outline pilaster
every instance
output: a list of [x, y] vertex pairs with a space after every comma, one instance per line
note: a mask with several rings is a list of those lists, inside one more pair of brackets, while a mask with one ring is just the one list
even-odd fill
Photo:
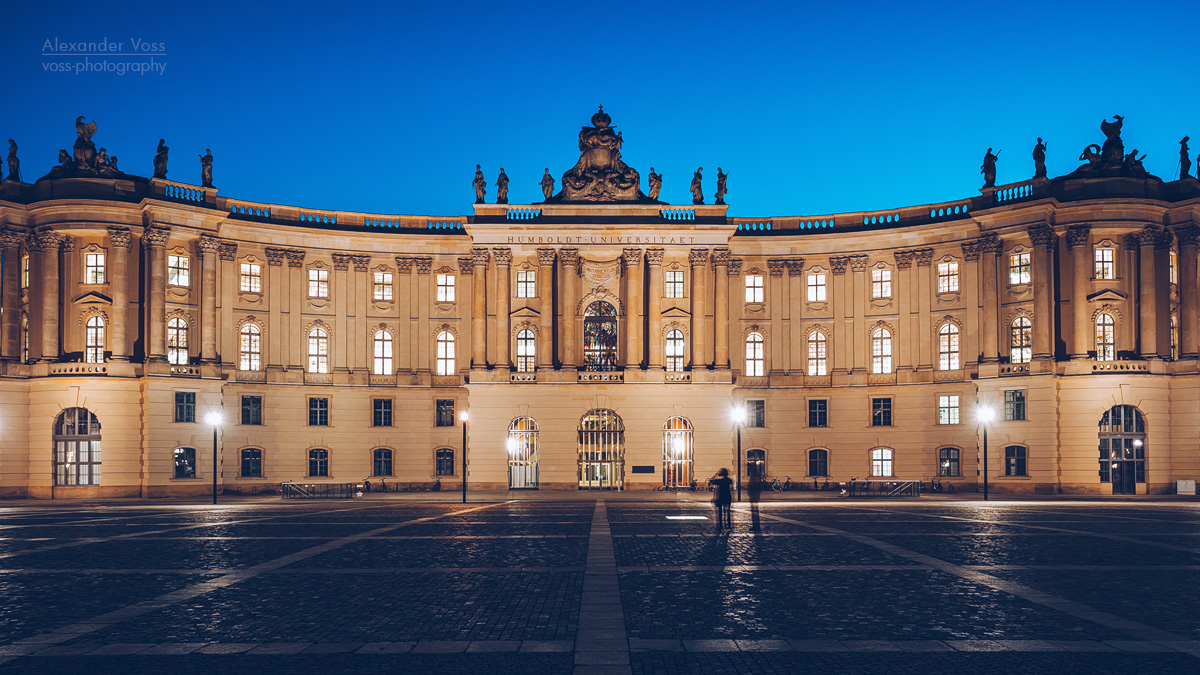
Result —
[[216, 362], [216, 342], [217, 256], [222, 242], [218, 239], [210, 236], [201, 236], [197, 243], [201, 258], [201, 362], [209, 364]]
[[511, 304], [511, 268], [512, 256], [511, 249], [507, 247], [497, 247], [492, 250], [497, 270], [497, 335], [495, 339], [497, 351], [497, 360], [496, 367], [502, 370], [511, 370], [510, 352], [511, 336], [510, 324]]
[[1090, 282], [1092, 261], [1090, 235], [1090, 225], [1083, 224], [1070, 227], [1067, 231], [1067, 242], [1072, 258], [1073, 272], [1071, 297], [1073, 320], [1073, 333], [1071, 357], [1074, 361], [1087, 358], [1092, 342], [1092, 330], [1090, 314], [1086, 299]]
[[664, 283], [662, 263], [665, 250], [661, 248], [651, 248], [646, 251], [647, 261], [650, 271], [649, 320], [648, 324], [649, 360], [649, 367], [653, 370], [663, 370], [663, 346], [661, 336], [662, 330], [661, 305], [664, 289]]
[[149, 300], [148, 327], [149, 339], [147, 351], [147, 362], [166, 362], [165, 304], [166, 292], [166, 258], [165, 249], [169, 240], [170, 232], [169, 228], [153, 227], [143, 231], [142, 240], [147, 260], [144, 266], [148, 278]]
[[553, 328], [555, 311], [554, 304], [554, 268], [556, 257], [555, 248], [538, 248], [537, 252], [539, 266], [537, 284], [537, 290], [539, 302], [539, 326], [537, 371], [552, 371], [555, 365], [554, 352], [555, 336]]
[[641, 311], [643, 298], [642, 289], [643, 273], [641, 248], [625, 248], [622, 254], [624, 265], [625, 287], [626, 330], [625, 368], [636, 369], [641, 367], [643, 351], [641, 345], [643, 323]]
[[715, 346], [714, 365], [716, 370], [728, 370], [730, 366], [729, 361], [729, 336], [730, 332], [729, 321], [729, 279], [728, 268], [730, 260], [730, 252], [728, 248], [721, 247], [713, 250], [713, 261], [715, 280], [714, 316], [715, 340]]

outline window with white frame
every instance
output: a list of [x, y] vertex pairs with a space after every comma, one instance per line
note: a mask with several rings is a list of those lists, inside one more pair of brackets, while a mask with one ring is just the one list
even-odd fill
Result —
[[745, 275], [745, 301], [749, 303], [762, 303], [764, 300], [764, 284], [762, 275]]
[[872, 298], [877, 299], [888, 298], [892, 297], [892, 279], [891, 270], [885, 269], [872, 269]]
[[822, 302], [826, 301], [826, 275], [822, 273], [812, 273], [807, 276], [807, 300], [810, 302]]
[[745, 364], [745, 376], [758, 377], [764, 376], [764, 340], [762, 335], [756, 332], [752, 332], [746, 337], [745, 344], [746, 351]]
[[1031, 282], [1031, 257], [1029, 253], [1025, 252], [1011, 254], [1009, 260], [1009, 285], [1027, 284]]
[[311, 298], [329, 298], [329, 270], [322, 268], [310, 268], [308, 271], [308, 296]]
[[239, 370], [248, 371], [261, 370], [261, 332], [258, 326], [252, 323], [247, 323], [241, 328], [239, 343]]
[[188, 326], [186, 321], [178, 316], [169, 320], [167, 326], [167, 336], [168, 362], [175, 365], [186, 365], [189, 361], [188, 336]]
[[105, 261], [105, 254], [101, 252], [90, 252], [85, 254], [85, 268], [84, 283], [89, 284], [104, 284], [106, 276]]
[[959, 270], [957, 262], [943, 262], [938, 264], [938, 293], [953, 293], [959, 291]]
[[872, 373], [879, 374], [892, 373], [892, 336], [889, 330], [883, 327], [878, 327], [873, 332], [871, 337]]
[[20, 267], [20, 286], [22, 289], [30, 287], [30, 259], [28, 253], [21, 256]]
[[1026, 317], [1021, 316], [1014, 319], [1011, 324], [1010, 331], [1010, 362], [1014, 364], [1028, 363], [1031, 359], [1032, 326], [1030, 320]]
[[88, 319], [85, 328], [85, 362], [90, 363], [104, 363], [105, 341], [105, 326], [102, 318], [98, 316], [93, 316]]
[[819, 330], [814, 330], [809, 336], [807, 341], [808, 355], [807, 375], [811, 376], [823, 376], [827, 374], [827, 340], [825, 335]]
[[373, 373], [379, 375], [388, 375], [393, 373], [392, 362], [393, 364], [393, 339], [391, 334], [386, 330], [376, 330], [373, 339]]
[[519, 331], [516, 339], [517, 371], [526, 373], [535, 371], [536, 359], [536, 339], [532, 330], [526, 328]]
[[1115, 272], [1114, 249], [1105, 247], [1095, 249], [1094, 254], [1094, 278], [1100, 280], [1110, 280], [1115, 279]]
[[664, 272], [665, 278], [665, 298], [684, 298], [684, 272], [681, 270], [668, 270]]
[[1096, 359], [1102, 361], [1110, 361], [1115, 360], [1115, 322], [1113, 316], [1107, 313], [1100, 313], [1096, 319], [1095, 327], [1096, 349]]
[[516, 276], [516, 297], [521, 298], [531, 298], [536, 297], [536, 270], [518, 270]]
[[893, 450], [886, 448], [876, 448], [871, 451], [871, 477], [889, 477], [893, 476]]
[[1178, 266], [1177, 251], [1171, 250], [1169, 256], [1169, 282], [1173, 284], [1178, 284]]
[[665, 367], [668, 372], [683, 372], [685, 364], [685, 340], [682, 331], [676, 329], [672, 329], [667, 333], [665, 347], [666, 357]]
[[187, 256], [173, 254], [168, 256], [168, 285], [185, 287], [190, 286], [190, 258]]
[[311, 329], [308, 335], [308, 373], [329, 373], [329, 342], [328, 335], [325, 329], [319, 326]]
[[960, 366], [960, 332], [957, 325], [953, 323], [946, 323], [939, 330], [939, 370], [958, 370]]
[[455, 355], [455, 339], [453, 334], [447, 331], [442, 331], [438, 333], [436, 340], [436, 374], [443, 376], [452, 375], [456, 374]]
[[373, 299], [377, 301], [391, 301], [393, 298], [393, 275], [388, 272], [374, 272], [373, 295]]
[[938, 397], [938, 424], [943, 425], [957, 425], [960, 421], [959, 395], [942, 395]]
[[455, 302], [455, 276], [452, 274], [444, 274], [440, 273], [436, 275], [437, 293], [436, 298], [438, 302]]
[[247, 293], [261, 293], [262, 289], [262, 277], [261, 266], [258, 264], [245, 262], [240, 264], [240, 292]]

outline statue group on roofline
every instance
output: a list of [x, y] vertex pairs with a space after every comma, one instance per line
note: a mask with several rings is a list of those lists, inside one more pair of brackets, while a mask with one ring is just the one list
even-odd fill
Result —
[[1090, 144], [1084, 148], [1078, 160], [1087, 162], [1068, 175], [1069, 178], [1111, 177], [1156, 178], [1143, 167], [1144, 153], [1140, 157], [1136, 149], [1126, 154], [1121, 136], [1124, 116], [1114, 115], [1111, 121], [1107, 120], [1101, 121], [1101, 131], [1106, 136], [1102, 145]]
[[118, 167], [118, 159], [116, 155], [109, 156], [105, 147], [97, 149], [96, 144], [91, 140], [97, 130], [97, 122], [84, 123], [85, 116], [78, 116], [75, 122], [77, 136], [70, 154], [63, 148], [59, 153], [59, 165], [54, 168], [43, 178], [91, 177], [118, 177], [124, 175]]

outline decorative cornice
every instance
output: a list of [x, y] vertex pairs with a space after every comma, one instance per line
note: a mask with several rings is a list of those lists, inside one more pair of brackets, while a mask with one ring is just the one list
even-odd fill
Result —
[[571, 247], [559, 249], [559, 257], [561, 262], [564, 267], [577, 267], [579, 262], [579, 256], [578, 249]]
[[743, 260], [740, 258], [735, 258], [731, 257], [729, 260], [728, 269], [728, 276], [737, 276], [741, 275]]
[[1175, 227], [1174, 231], [1180, 247], [1187, 246], [1196, 246], [1198, 238], [1200, 235], [1200, 227], [1194, 224], [1188, 224]]
[[369, 255], [357, 254], [352, 257], [354, 266], [356, 272], [366, 272], [369, 268], [371, 259]]
[[512, 259], [512, 253], [510, 248], [506, 247], [496, 247], [491, 250], [497, 266], [507, 267], [511, 265]]
[[1028, 227], [1028, 234], [1034, 247], [1041, 246], [1051, 248], [1057, 243], [1057, 237], [1054, 228], [1045, 223], [1037, 223]]
[[132, 249], [132, 232], [125, 228], [109, 227], [108, 232], [109, 240], [114, 249], [122, 249], [128, 251]]
[[556, 258], [556, 251], [552, 248], [538, 248], [537, 253], [539, 265], [544, 266], [553, 266]]
[[850, 258], [846, 256], [836, 256], [829, 259], [832, 273], [836, 275], [844, 274]]
[[403, 274], [411, 274], [414, 259], [412, 257], [404, 256], [395, 256], [395, 260], [397, 267], [398, 273]]
[[702, 267], [707, 265], [709, 254], [709, 249], [705, 248], [692, 248], [689, 253], [689, 262], [692, 267]]
[[803, 266], [804, 262], [803, 258], [796, 258], [787, 260], [787, 268], [789, 277], [803, 276]]
[[912, 263], [914, 256], [914, 251], [910, 250], [893, 251], [893, 256], [895, 260], [897, 268], [902, 270], [911, 268]]
[[351, 262], [353, 257], [351, 254], [333, 253], [332, 256], [335, 271], [347, 271]]
[[869, 258], [866, 254], [859, 254], [850, 256], [850, 263], [854, 272], [865, 272], [868, 266]]
[[220, 245], [219, 250], [219, 258], [223, 261], [233, 261], [236, 259], [236, 255], [238, 244], [235, 242], [222, 241]]
[[933, 252], [933, 248], [927, 248], [923, 249], [913, 250], [915, 261], [918, 267], [930, 267], [932, 262]]
[[286, 254], [289, 268], [297, 269], [303, 267], [303, 263], [306, 255], [306, 251], [302, 249], [286, 249]]
[[472, 254], [473, 264], [479, 266], [485, 266], [489, 263], [490, 253], [486, 247], [476, 247], [472, 249]]
[[269, 266], [280, 266], [282, 265], [287, 253], [287, 249], [271, 247], [265, 248], [267, 260]]
[[143, 231], [141, 240], [144, 247], [157, 247], [161, 248], [166, 246], [169, 240], [170, 232], [170, 228], [148, 228]]
[[652, 266], [657, 266], [662, 264], [665, 251], [664, 249], [655, 247], [657, 248], [650, 248], [646, 250], [647, 262]]
[[221, 240], [207, 235], [202, 235], [197, 241], [197, 247], [202, 254], [218, 254], [221, 243]]
[[418, 274], [430, 274], [432, 266], [432, 257], [426, 256], [412, 258], [416, 265]]
[[457, 259], [461, 276], [472, 275], [474, 268], [473, 257], [460, 257]]

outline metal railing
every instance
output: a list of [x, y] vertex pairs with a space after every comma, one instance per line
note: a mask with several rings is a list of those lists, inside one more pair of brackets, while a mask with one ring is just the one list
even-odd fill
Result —
[[919, 497], [921, 493], [921, 483], [917, 481], [885, 481], [857, 480], [848, 482], [848, 496], [853, 497]]
[[283, 482], [281, 486], [282, 499], [352, 499], [359, 488], [355, 483], [301, 483]]

